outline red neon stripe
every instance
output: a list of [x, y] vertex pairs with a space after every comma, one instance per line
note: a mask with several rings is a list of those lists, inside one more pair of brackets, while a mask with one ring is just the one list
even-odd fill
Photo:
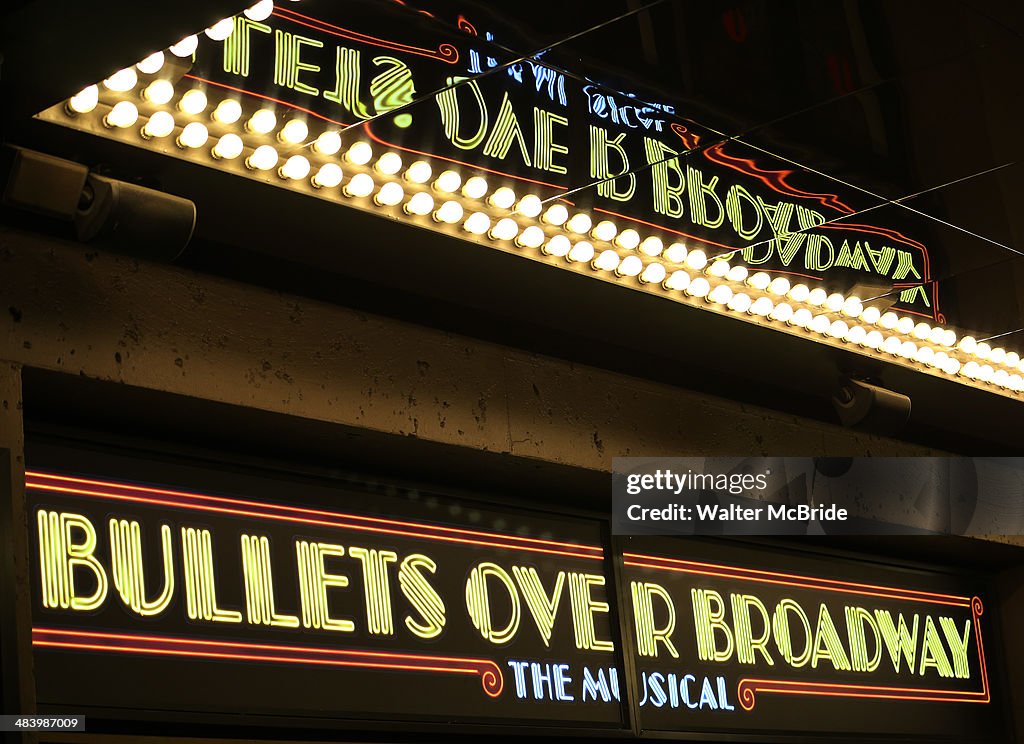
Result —
[[378, 524], [395, 525], [442, 532], [491, 538], [501, 538], [519, 542], [591, 551], [603, 553], [602, 547], [508, 535], [435, 525], [372, 517], [275, 504], [228, 498], [182, 491], [145, 487], [106, 481], [59, 475], [37, 471], [26, 471], [26, 478], [38, 478], [63, 482], [146, 493], [188, 498], [192, 499], [276, 510], [298, 514], [348, 519]]
[[183, 77], [214, 86], [251, 96], [264, 100], [272, 102], [278, 105], [297, 110], [324, 121], [342, 126], [348, 126], [343, 122], [332, 119], [316, 112], [282, 100], [265, 95], [193, 75], [191, 73], [183, 75]]

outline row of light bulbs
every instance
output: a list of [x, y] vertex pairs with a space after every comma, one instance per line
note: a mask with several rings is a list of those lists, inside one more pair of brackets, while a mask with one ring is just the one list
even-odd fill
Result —
[[[339, 189], [346, 198], [371, 200], [380, 207], [401, 207], [405, 213], [456, 226], [471, 235], [514, 244], [581, 267], [654, 286], [722, 311], [744, 315], [923, 365], [936, 371], [1024, 393], [1024, 362], [1019, 355], [966, 336], [958, 340], [955, 331], [880, 310], [856, 297], [833, 293], [741, 266], [673, 241], [667, 247], [659, 236], [642, 236], [633, 228], [621, 229], [607, 218], [596, 222], [583, 210], [572, 214], [562, 202], [547, 204], [534, 194], [519, 196], [506, 185], [493, 190], [483, 176], [464, 177], [451, 168], [436, 175], [427, 160], [417, 160], [406, 167], [398, 152], [386, 152], [370, 165], [375, 155], [369, 142], [355, 141], [338, 159], [357, 170], [342, 187], [346, 175], [340, 163], [328, 159], [314, 168], [307, 155], [286, 153], [305, 147], [325, 159], [338, 155], [344, 145], [339, 131], [326, 130], [311, 140], [307, 123], [297, 117], [280, 122], [273, 108], [259, 108], [239, 128], [256, 137], [275, 137], [277, 143], [256, 145], [243, 160], [249, 170], [276, 174], [285, 181], [308, 182], [316, 189]], [[165, 65], [165, 54], [158, 52], [102, 81], [103, 88], [119, 95], [131, 92], [139, 83], [136, 71], [155, 76]], [[145, 140], [169, 137], [178, 127], [173, 113], [161, 109], [152, 113], [138, 131]], [[120, 99], [102, 118], [111, 129], [135, 127], [141, 115], [134, 102]], [[216, 160], [235, 160], [245, 154], [246, 144], [238, 133], [228, 131], [213, 142], [209, 153]], [[194, 119], [183, 125], [175, 140], [183, 150], [207, 147], [211, 137], [207, 124]], [[195, 87], [182, 94], [175, 107], [186, 117], [200, 117], [211, 107], [205, 92]], [[142, 100], [155, 105], [168, 105], [176, 93], [170, 80], [154, 79], [139, 91]], [[69, 99], [65, 108], [72, 115], [89, 114], [99, 106], [100, 88], [94, 84]], [[240, 123], [244, 112], [237, 99], [224, 98], [209, 113], [215, 123], [228, 126]], [[244, 13], [255, 21], [270, 16], [274, 3], [261, 1]], [[228, 18], [205, 31], [210, 38], [228, 38], [234, 21]], [[173, 56], [189, 56], [196, 50], [193, 36], [168, 49]], [[287, 150], [283, 160], [278, 146]], [[593, 241], [606, 246], [599, 251]]]

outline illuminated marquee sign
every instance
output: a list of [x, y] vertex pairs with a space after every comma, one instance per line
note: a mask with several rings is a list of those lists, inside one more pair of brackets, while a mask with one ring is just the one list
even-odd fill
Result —
[[710, 130], [673, 104], [634, 97], [547, 63], [548, 55], [512, 64], [514, 55], [496, 44], [500, 29], [476, 29], [471, 18], [434, 16], [403, 3], [363, 0], [342, 5], [314, 0], [275, 4], [266, 0], [105, 79], [40, 114], [43, 119], [424, 227], [685, 303], [966, 381], [1000, 392], [1024, 393], [1024, 360], [946, 328], [927, 246], [899, 224], [874, 224], [862, 212], [878, 205], [857, 192], [842, 193], [826, 178]]
[[347, 494], [288, 483], [256, 483], [254, 490], [287, 489], [274, 498], [229, 496], [30, 471], [34, 664], [40, 702], [76, 709], [105, 708], [342, 718], [512, 722], [586, 726], [621, 726], [622, 683], [611, 624], [600, 532], [594, 523], [487, 511], [470, 503]]
[[983, 600], [955, 580], [883, 568], [849, 570], [843, 563], [742, 548], [717, 549], [697, 540], [631, 539], [622, 557], [633, 609], [632, 631], [635, 637], [641, 726], [646, 729], [698, 731], [784, 731], [805, 733], [958, 736], [971, 741], [996, 741], [1002, 731], [990, 689]]

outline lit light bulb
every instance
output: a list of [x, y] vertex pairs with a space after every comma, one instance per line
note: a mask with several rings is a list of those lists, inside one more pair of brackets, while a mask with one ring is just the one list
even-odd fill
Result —
[[749, 273], [745, 266], [732, 266], [726, 275], [726, 278], [730, 281], [738, 283], [745, 281]]
[[664, 265], [658, 262], [652, 262], [647, 266], [639, 277], [641, 282], [653, 284], [661, 284], [665, 279], [667, 275], [667, 271]]
[[138, 77], [134, 67], [130, 67], [118, 71], [109, 77], [103, 80], [103, 85], [108, 89], [115, 92], [126, 92], [132, 90], [137, 83]]
[[572, 262], [587, 263], [593, 261], [596, 252], [593, 245], [587, 241], [578, 241], [572, 248], [566, 257]]
[[[374, 202], [378, 205], [383, 206], [396, 206], [405, 200], [405, 192], [403, 187], [398, 182], [390, 182], [383, 184], [374, 198]], [[485, 229], [475, 234], [482, 234], [487, 231]]]
[[729, 301], [727, 305], [730, 310], [740, 313], [746, 313], [750, 308], [753, 302], [749, 295], [742, 293], [735, 293]]
[[957, 341], [957, 337], [956, 332], [950, 329], [947, 329], [944, 337], [941, 343], [948, 347], [952, 347], [956, 345]]
[[304, 180], [309, 174], [311, 167], [308, 159], [301, 155], [293, 155], [287, 159], [278, 172], [280, 176], [285, 179], [296, 180]]
[[198, 89], [193, 89], [184, 93], [178, 104], [178, 108], [185, 113], [192, 115], [197, 115], [202, 112], [207, 108], [208, 102], [206, 94], [202, 91]]
[[823, 306], [829, 296], [824, 289], [818, 287], [810, 290], [806, 298], [806, 302], [811, 305], [817, 307]]
[[169, 47], [169, 51], [175, 56], [182, 58], [191, 57], [195, 52], [198, 46], [198, 36], [192, 35], [181, 40], [175, 44]]
[[693, 249], [688, 252], [685, 259], [686, 266], [695, 271], [700, 271], [707, 265], [707, 258], [705, 252], [699, 249]]
[[452, 170], [444, 170], [433, 183], [433, 188], [438, 191], [444, 193], [453, 193], [459, 189], [462, 180], [460, 175], [456, 172]]
[[1009, 373], [1003, 369], [995, 370], [992, 380], [993, 383], [1001, 387], [1008, 387]]
[[791, 285], [788, 279], [784, 277], [775, 277], [770, 283], [767, 288], [768, 292], [776, 296], [783, 297], [787, 295], [790, 291]]
[[566, 223], [565, 227], [571, 232], [582, 235], [588, 233], [593, 224], [590, 216], [585, 213], [577, 213], [570, 218]]
[[966, 353], [970, 354], [974, 352], [977, 342], [975, 338], [971, 336], [965, 336], [960, 339], [960, 341], [957, 347]]
[[433, 197], [428, 193], [424, 192], [420, 192], [413, 195], [403, 209], [409, 214], [424, 216], [429, 214], [433, 211], [435, 204]]
[[515, 193], [511, 188], [503, 186], [494, 191], [488, 199], [488, 203], [492, 206], [497, 208], [506, 210], [511, 208], [516, 203], [516, 197]]
[[666, 289], [679, 291], [686, 290], [691, 281], [690, 275], [686, 271], [678, 270], [672, 273], [664, 283]]
[[1021, 359], [1018, 353], [1010, 351], [1012, 352], [1007, 352], [1006, 356], [1003, 362], [1006, 365], [1010, 367], [1018, 367]]
[[655, 236], [649, 236], [642, 241], [639, 246], [639, 250], [646, 255], [653, 257], [658, 257], [664, 252], [664, 245], [662, 240]]
[[542, 250], [546, 254], [558, 257], [563, 257], [567, 255], [571, 249], [571, 243], [567, 237], [563, 235], [555, 235], [545, 244]]
[[774, 309], [774, 304], [771, 299], [762, 296], [753, 302], [749, 310], [750, 314], [760, 317], [768, 317]]
[[617, 229], [615, 224], [609, 220], [602, 220], [596, 224], [592, 230], [591, 234], [595, 239], [607, 242], [613, 241], [617, 234]]
[[235, 124], [241, 117], [242, 113], [242, 109], [240, 104], [237, 100], [228, 98], [221, 101], [217, 105], [211, 115], [214, 120], [220, 123], [227, 124]]
[[985, 342], [980, 342], [976, 344], [973, 354], [983, 360], [988, 359], [991, 353], [991, 346]]
[[278, 139], [283, 143], [290, 145], [297, 145], [303, 143], [307, 140], [309, 133], [308, 126], [305, 121], [298, 119], [291, 119], [284, 124], [278, 134]]
[[863, 343], [867, 335], [867, 331], [862, 326], [856, 325], [851, 327], [844, 338], [845, 341], [851, 344], [859, 345]]
[[612, 250], [605, 250], [596, 258], [593, 264], [595, 269], [607, 271], [614, 271], [619, 265], [620, 259], [617, 253]]
[[488, 231], [490, 227], [491, 221], [488, 215], [482, 212], [473, 212], [466, 220], [463, 226], [466, 231], [476, 235], [482, 235]]
[[640, 237], [637, 231], [631, 228], [628, 228], [618, 233], [614, 240], [616, 245], [626, 250], [634, 250], [640, 245]]
[[944, 352], [940, 351], [935, 353], [932, 358], [928, 363], [929, 365], [940, 369], [944, 369], [950, 357]]
[[826, 334], [834, 338], [841, 339], [845, 338], [850, 329], [847, 323], [841, 320], [834, 320], [829, 326]]
[[976, 361], [969, 361], [961, 367], [960, 372], [961, 375], [975, 380], [978, 377], [980, 366]]
[[889, 336], [885, 341], [882, 348], [884, 352], [894, 355], [897, 355], [902, 345], [902, 341], [899, 337], [894, 335], [895, 336]]
[[262, 145], [254, 150], [246, 159], [245, 163], [250, 169], [262, 171], [267, 171], [276, 167], [279, 157], [277, 150], [273, 147], [269, 145]]
[[507, 217], [499, 220], [489, 232], [490, 237], [496, 240], [513, 240], [518, 233], [519, 227], [515, 220]]
[[147, 122], [142, 128], [141, 133], [145, 139], [165, 137], [172, 133], [175, 127], [174, 117], [169, 112], [163, 111], [157, 111], [152, 114]]
[[929, 340], [932, 330], [931, 326], [924, 322], [918, 322], [912, 330], [912, 335], [919, 340]]
[[794, 313], [792, 306], [784, 302], [776, 305], [770, 313], [768, 317], [772, 320], [788, 323], [791, 320]]
[[172, 83], [168, 80], [162, 79], [152, 81], [142, 92], [143, 99], [159, 105], [163, 105], [169, 102], [174, 94], [174, 88]]
[[885, 337], [879, 330], [870, 330], [862, 343], [862, 345], [873, 349], [880, 350], [884, 343]]
[[1021, 392], [1024, 388], [1024, 379], [1018, 374], [1011, 374], [1008, 383], [1008, 387], [1016, 392]]
[[489, 189], [486, 181], [483, 177], [477, 176], [473, 176], [466, 181], [462, 189], [462, 194], [468, 198], [473, 199], [482, 199]]
[[722, 284], [715, 287], [706, 297], [707, 301], [716, 304], [726, 304], [732, 299], [733, 293], [731, 289], [726, 285]]
[[98, 86], [94, 85], [90, 85], [77, 93], [68, 100], [67, 105], [67, 110], [76, 114], [84, 114], [89, 113], [95, 109], [98, 104]]
[[375, 187], [375, 183], [372, 177], [365, 173], [359, 173], [354, 175], [342, 190], [345, 195], [350, 197], [361, 198], [368, 196], [372, 193]]
[[664, 256], [665, 260], [675, 264], [680, 264], [684, 262], [687, 256], [687, 250], [684, 244], [677, 242], [672, 244], [664, 251]]
[[246, 124], [246, 130], [260, 134], [268, 134], [277, 126], [277, 119], [273, 110], [264, 108], [257, 111], [250, 117]]
[[933, 349], [927, 346], [922, 346], [917, 351], [913, 360], [926, 365], [931, 363], [935, 355], [935, 353]]
[[339, 132], [333, 130], [329, 130], [320, 134], [314, 142], [313, 148], [317, 153], [329, 156], [334, 155], [340, 151], [342, 144], [342, 139]]
[[866, 324], [873, 325], [879, 322], [881, 316], [881, 312], [877, 307], [869, 306], [864, 308], [860, 314], [860, 320]]
[[909, 360], [915, 359], [918, 349], [917, 345], [911, 341], [906, 341], [900, 345], [899, 356]]
[[403, 165], [401, 156], [394, 152], [385, 152], [377, 161], [374, 166], [375, 170], [382, 174], [391, 176], [396, 174], [401, 170]]
[[232, 160], [238, 157], [243, 152], [244, 144], [241, 138], [237, 134], [229, 133], [222, 136], [214, 146], [211, 151], [213, 156], [218, 159]]
[[447, 224], [454, 224], [460, 221], [464, 212], [462, 205], [456, 201], [452, 200], [443, 203], [434, 213], [434, 219], [439, 222]]
[[345, 157], [347, 161], [357, 165], [366, 165], [372, 159], [373, 155], [372, 147], [366, 142], [360, 141], [353, 144], [346, 152]]
[[805, 284], [797, 284], [792, 286], [787, 293], [787, 295], [792, 301], [799, 302], [805, 302], [808, 298], [810, 294], [810, 290]]
[[243, 11], [244, 15], [251, 20], [259, 22], [268, 19], [273, 12], [274, 6], [273, 0], [261, 0], [249, 8]]
[[524, 216], [530, 218], [536, 218], [541, 212], [543, 208], [543, 204], [539, 197], [533, 194], [529, 194], [522, 197], [516, 205], [515, 211]]
[[809, 327], [813, 320], [813, 314], [808, 308], [798, 308], [793, 314], [788, 322], [792, 325], [805, 328]]
[[316, 188], [333, 188], [339, 186], [343, 179], [343, 170], [337, 163], [326, 163], [317, 170], [311, 180], [312, 185]]
[[432, 174], [432, 167], [425, 161], [420, 160], [412, 163], [405, 172], [404, 177], [408, 182], [419, 184], [425, 184], [430, 178]]
[[685, 290], [685, 293], [693, 297], [702, 298], [706, 297], [711, 290], [710, 282], [704, 277], [698, 276], [689, 283]]
[[986, 364], [981, 366], [978, 373], [978, 378], [983, 382], [988, 383], [992, 381], [994, 373], [994, 369], [990, 365]]
[[543, 213], [542, 221], [550, 225], [560, 226], [566, 222], [569, 216], [566, 207], [560, 204], [553, 204]]
[[858, 318], [864, 310], [862, 302], [857, 296], [852, 296], [845, 299], [841, 309], [842, 314], [850, 318]]
[[617, 267], [616, 272], [621, 276], [632, 277], [637, 276], [642, 272], [644, 265], [641, 259], [633, 254], [623, 259]]
[[545, 241], [545, 235], [542, 229], [534, 225], [526, 228], [516, 239], [516, 244], [521, 247], [526, 248], [537, 248]]
[[755, 272], [747, 277], [746, 282], [749, 287], [763, 291], [767, 289], [771, 282], [770, 276], [764, 272]]
[[813, 318], [810, 326], [810, 330], [815, 333], [824, 334], [828, 331], [831, 325], [830, 319], [826, 315], [820, 314]]
[[206, 144], [209, 138], [209, 133], [207, 127], [203, 124], [199, 122], [192, 122], [187, 124], [177, 138], [177, 143], [180, 148], [191, 149], [202, 147]]
[[961, 364], [958, 359], [950, 357], [943, 365], [943, 371], [949, 375], [957, 375], [961, 369]]
[[136, 122], [138, 118], [138, 109], [134, 104], [128, 101], [120, 101], [106, 114], [103, 120], [104, 124], [108, 127], [125, 128], [133, 126]]
[[234, 22], [233, 18], [226, 18], [219, 21], [212, 26], [206, 29], [205, 33], [207, 37], [214, 41], [224, 41], [233, 33], [234, 27]]
[[1002, 364], [1006, 359], [1006, 350], [1000, 347], [995, 347], [997, 348], [992, 349], [989, 359], [995, 364]]
[[725, 278], [731, 267], [728, 261], [717, 259], [707, 266], [706, 270], [705, 270], [708, 275], [718, 278]]
[[900, 334], [909, 335], [913, 330], [915, 325], [916, 325], [913, 319], [909, 317], [904, 316], [899, 318], [896, 329]]
[[136, 68], [141, 72], [145, 74], [155, 74], [161, 70], [166, 60], [162, 51], [158, 51], [151, 54], [136, 64]]
[[845, 299], [843, 295], [839, 293], [831, 293], [826, 299], [824, 304], [827, 310], [831, 312], [837, 312], [841, 311], [845, 303]]
[[945, 329], [939, 326], [931, 327], [928, 337], [929, 341], [934, 344], [941, 344], [945, 337]]
[[878, 325], [887, 330], [891, 330], [895, 329], [899, 322], [899, 318], [895, 313], [890, 311], [881, 315], [878, 321]]

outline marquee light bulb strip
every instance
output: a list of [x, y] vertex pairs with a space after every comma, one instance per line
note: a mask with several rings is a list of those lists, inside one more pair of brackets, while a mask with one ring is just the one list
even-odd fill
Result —
[[[510, 183], [422, 156], [408, 162], [407, 156], [361, 138], [346, 142], [339, 125], [319, 121], [288, 105], [250, 99], [188, 77], [188, 61], [198, 46], [198, 37], [191, 36], [83, 90], [39, 116], [44, 119], [333, 201], [372, 211], [560, 267], [651, 292], [691, 305], [1019, 399], [1024, 393], [1024, 360], [1021, 355], [945, 328], [882, 309], [868, 300], [793, 281], [784, 275], [752, 270], [724, 257], [710, 257], [702, 248], [674, 240], [674, 236], [652, 234], [646, 225], [627, 226], [562, 201], [550, 201]], [[232, 34], [236, 21], [227, 18], [204, 31], [209, 38], [221, 42]], [[263, 0], [241, 14], [255, 21], [273, 13], [273, 2]]]

